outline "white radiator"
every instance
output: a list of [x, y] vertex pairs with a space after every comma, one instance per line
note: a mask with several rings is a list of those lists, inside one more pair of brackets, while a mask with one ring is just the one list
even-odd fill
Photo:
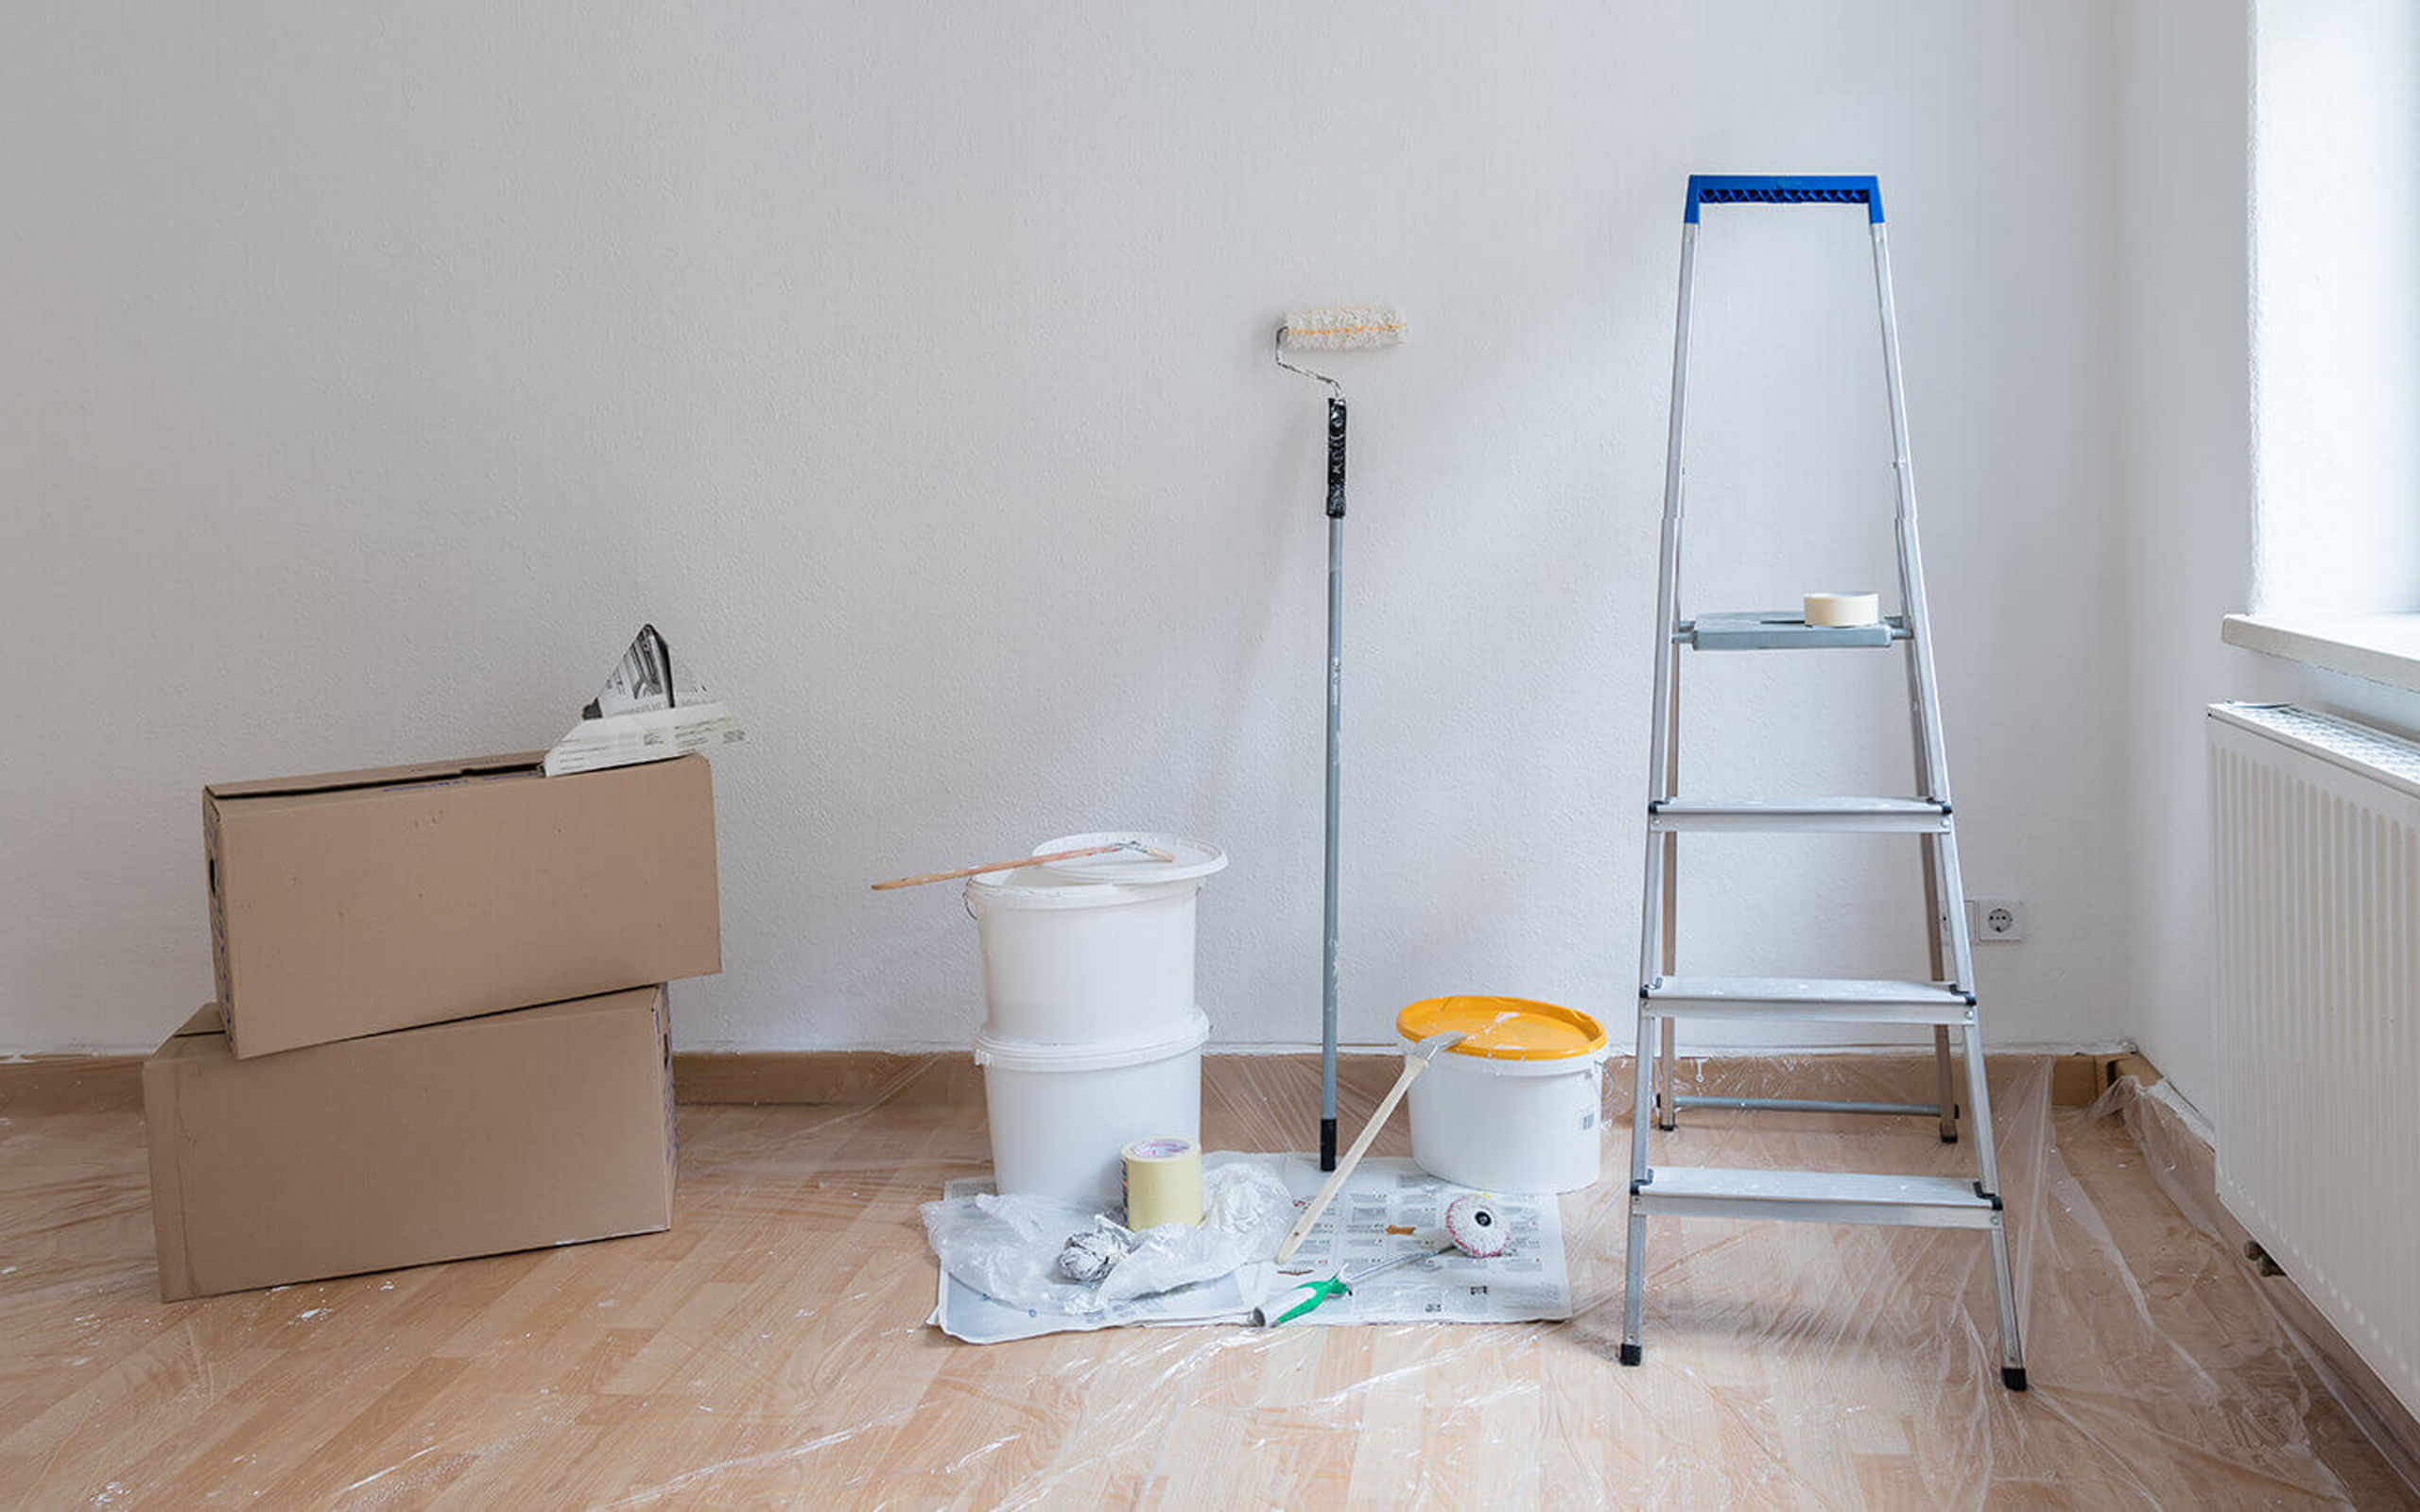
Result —
[[2217, 931], [2217, 1185], [2221, 1200], [2409, 1409], [2420, 1414], [2420, 746], [2295, 707], [2221, 704], [2208, 710]]

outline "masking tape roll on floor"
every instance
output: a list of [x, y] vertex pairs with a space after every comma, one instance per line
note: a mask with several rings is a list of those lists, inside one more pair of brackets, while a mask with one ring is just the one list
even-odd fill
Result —
[[1167, 1224], [1200, 1225], [1203, 1217], [1201, 1188], [1201, 1150], [1194, 1141], [1174, 1137], [1155, 1137], [1133, 1141], [1122, 1152], [1127, 1228], [1138, 1230]]
[[1872, 626], [1879, 621], [1879, 594], [1873, 593], [1808, 593], [1804, 597], [1804, 622], [1810, 627], [1847, 627]]

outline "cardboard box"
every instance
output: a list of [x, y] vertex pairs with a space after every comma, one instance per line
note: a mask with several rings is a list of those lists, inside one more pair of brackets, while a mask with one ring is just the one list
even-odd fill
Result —
[[666, 1228], [671, 1221], [675, 1159], [665, 988], [653, 987], [239, 1060], [233, 1057], [215, 1005], [200, 1012], [144, 1063], [143, 1079], [162, 1297], [167, 1300]]
[[708, 973], [721, 969], [711, 771], [700, 755], [551, 779], [541, 775], [536, 754], [205, 787], [203, 804], [216, 990], [235, 1055], [242, 1057]]

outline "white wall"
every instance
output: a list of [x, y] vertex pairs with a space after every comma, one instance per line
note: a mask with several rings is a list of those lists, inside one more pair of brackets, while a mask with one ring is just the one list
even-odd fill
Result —
[[2212, 1091], [2210, 840], [2203, 706], [2223, 698], [2290, 700], [2406, 732], [2420, 730], [2420, 696], [2222, 645], [2217, 625], [2224, 613], [2420, 609], [2419, 458], [2410, 418], [2420, 411], [2420, 301], [2410, 274], [2420, 249], [2420, 12], [2397, 0], [2128, 0], [2119, 19], [2118, 218], [2127, 691], [2130, 1001], [2119, 1021], [2188, 1099]]
[[2207, 703], [2250, 695], [2257, 658], [2221, 644], [2220, 619], [2248, 606], [2253, 538], [2248, 232], [2250, 26], [2247, 5], [2191, 0], [2129, 0], [2119, 13], [2117, 303], [2122, 350], [2119, 431], [2125, 508], [2125, 582], [2114, 647], [2131, 674], [2117, 740], [2127, 756], [2123, 829], [2130, 848], [2126, 1029], [2189, 1099], [2213, 1087], [2210, 856], [2204, 725]]
[[2255, 397], [2259, 421], [2253, 604], [2262, 614], [2400, 612], [2420, 610], [2420, 7], [2408, 0], [2261, 0], [2258, 13], [2254, 185], [2256, 193]]
[[[1970, 891], [2029, 898], [2033, 938], [1981, 957], [1996, 1039], [2067, 1044], [2117, 1035], [2129, 834], [2106, 821], [2128, 679], [2097, 610], [2119, 597], [2110, 13], [2100, 4], [1143, 8], [382, 8], [58, 6], [19, 15], [0, 57], [0, 489], [13, 525], [0, 577], [11, 634], [0, 849], [0, 1049], [147, 1045], [208, 992], [196, 791], [204, 781], [544, 745], [646, 617], [738, 704], [754, 743], [718, 762], [728, 971], [680, 996], [687, 1046], [962, 1045], [980, 1013], [971, 927], [946, 892], [872, 897], [864, 883], [1118, 822], [1200, 833], [1236, 858], [1205, 895], [1202, 992], [1225, 1042], [1301, 1042], [1316, 1036], [1322, 601], [1318, 390], [1270, 365], [1268, 333], [1288, 302], [1388, 298], [1415, 321], [1402, 352], [1340, 360], [1357, 401], [1348, 651], [1347, 1034], [1377, 1040], [1403, 1001], [1444, 989], [1523, 991], [1625, 1016], [1633, 999], [1652, 569], [1681, 187], [1689, 170], [1878, 171], [1886, 187]], [[1887, 584], [1888, 466], [1860, 228], [1853, 216], [1740, 214], [1707, 229], [1691, 588], [1701, 608], [1766, 607], [1811, 587]], [[1893, 661], [1710, 666], [1688, 689], [1706, 785], [1848, 790], [1869, 756], [1907, 782]], [[1691, 873], [1684, 961], [1854, 971], [1921, 963], [1910, 846], [1825, 851], [1859, 870], [1819, 884], [1722, 849]]]

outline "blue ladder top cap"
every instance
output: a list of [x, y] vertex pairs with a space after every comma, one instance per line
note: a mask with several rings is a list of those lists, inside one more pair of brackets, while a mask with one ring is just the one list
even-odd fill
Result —
[[1832, 176], [1691, 175], [1684, 222], [1699, 224], [1702, 205], [1735, 203], [1756, 204], [1863, 204], [1868, 208], [1870, 224], [1883, 224], [1884, 215], [1876, 176]]

